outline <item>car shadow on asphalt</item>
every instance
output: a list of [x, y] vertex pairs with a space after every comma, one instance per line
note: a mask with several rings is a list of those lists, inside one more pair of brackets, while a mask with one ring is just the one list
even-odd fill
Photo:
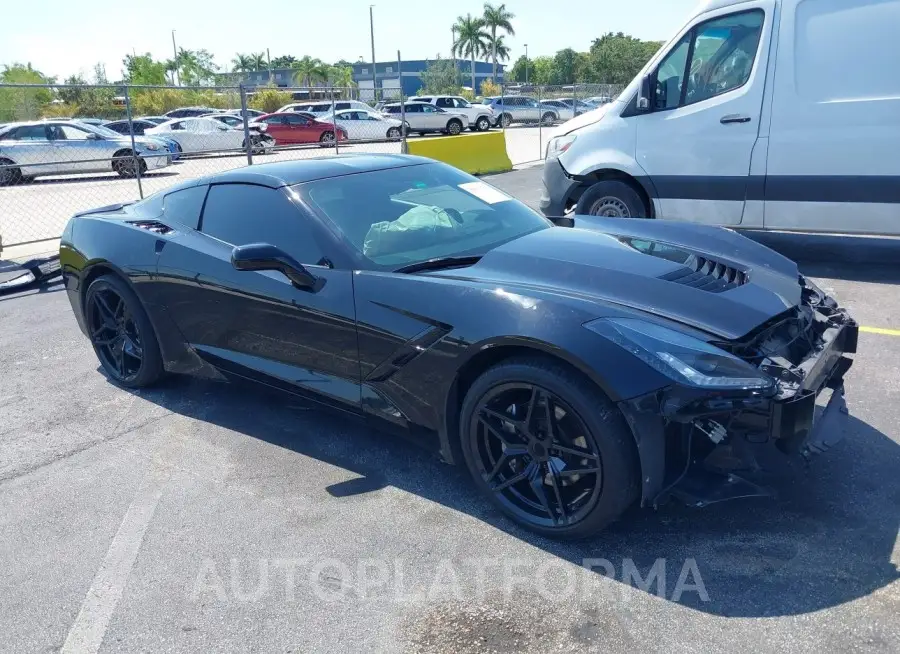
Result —
[[65, 290], [65, 286], [61, 278], [57, 277], [49, 281], [30, 284], [26, 287], [4, 291], [0, 291], [0, 302], [17, 299], [28, 295], [45, 294], [53, 293]]
[[[243, 383], [224, 384], [175, 376], [160, 386], [137, 394], [178, 414], [205, 421], [347, 470], [358, 477], [325, 488], [333, 502], [351, 502], [353, 497], [392, 486], [469, 515], [562, 560], [582, 567], [587, 559], [605, 559], [613, 565], [618, 583], [632, 583], [619, 574], [628, 559], [645, 579], [658, 560], [665, 559], [667, 590], [654, 584], [644, 590], [674, 602], [673, 587], [687, 560], [694, 559], [709, 599], [705, 602], [696, 591], [682, 594], [679, 602], [710, 614], [733, 617], [763, 617], [807, 614], [861, 598], [900, 579], [897, 567], [891, 561], [900, 522], [900, 485], [896, 482], [900, 463], [900, 447], [882, 432], [851, 416], [845, 439], [794, 478], [778, 484], [779, 499], [726, 502], [698, 510], [672, 503], [655, 510], [635, 508], [593, 540], [577, 542], [561, 542], [539, 537], [510, 523], [477, 493], [463, 466], [446, 466], [423, 449], [395, 436], [384, 434], [355, 419], [319, 410], [298, 410], [294, 397]], [[459, 556], [484, 557], [475, 547]]]
[[803, 233], [742, 231], [743, 234], [797, 262], [802, 272], [808, 276], [855, 281], [889, 283], [900, 283], [900, 238], [852, 236], [835, 234], [813, 234]]

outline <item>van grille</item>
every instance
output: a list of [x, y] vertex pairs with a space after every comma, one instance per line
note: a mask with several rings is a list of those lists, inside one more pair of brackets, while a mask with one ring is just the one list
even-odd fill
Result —
[[661, 279], [711, 292], [723, 292], [747, 283], [749, 274], [736, 268], [707, 258], [692, 254], [683, 267], [661, 276]]

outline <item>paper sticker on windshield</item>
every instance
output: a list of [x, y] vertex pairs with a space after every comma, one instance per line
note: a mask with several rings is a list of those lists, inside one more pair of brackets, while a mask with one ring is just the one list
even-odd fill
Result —
[[459, 184], [459, 188], [467, 192], [488, 204], [493, 204], [510, 200], [511, 197], [500, 191], [480, 181]]

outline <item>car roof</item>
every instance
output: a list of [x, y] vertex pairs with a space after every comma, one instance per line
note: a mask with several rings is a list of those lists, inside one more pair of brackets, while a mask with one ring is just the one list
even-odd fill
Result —
[[333, 155], [308, 159], [260, 164], [231, 170], [197, 180], [189, 185], [220, 183], [243, 183], [260, 185], [275, 188], [358, 173], [363, 173], [433, 163], [431, 159], [410, 155], [388, 154], [360, 154]]

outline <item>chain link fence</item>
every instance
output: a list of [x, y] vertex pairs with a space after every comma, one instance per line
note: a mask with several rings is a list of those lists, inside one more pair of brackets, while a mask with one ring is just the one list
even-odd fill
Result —
[[299, 159], [346, 152], [401, 153], [406, 135], [402, 118], [384, 115], [354, 98], [355, 88], [257, 88], [232, 87], [200, 88], [122, 86], [105, 85], [73, 86], [0, 85], [0, 243], [4, 248], [58, 239], [67, 221], [74, 213], [99, 206], [135, 201], [180, 182], [251, 164]]
[[461, 97], [434, 101], [429, 109], [398, 95], [378, 104], [361, 100], [357, 88], [291, 87], [163, 87], [96, 85], [0, 85], [0, 247], [35, 244], [58, 238], [71, 214], [95, 207], [138, 200], [174, 184], [246, 165], [346, 153], [405, 153], [407, 138], [495, 129], [503, 129], [510, 158], [515, 165], [543, 160], [553, 126], [610, 102], [622, 89], [612, 85], [503, 85], [498, 96], [475, 99], [490, 107], [491, 125], [484, 125]]

